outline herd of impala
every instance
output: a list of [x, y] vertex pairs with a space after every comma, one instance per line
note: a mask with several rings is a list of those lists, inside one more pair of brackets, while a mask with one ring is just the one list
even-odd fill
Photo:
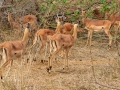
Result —
[[[0, 69], [0, 76], [2, 80], [2, 73], [7, 65], [8, 65], [10, 62], [12, 66], [14, 56], [15, 57], [20, 57], [23, 55], [26, 48], [27, 42], [28, 42], [30, 37], [33, 30], [37, 32], [35, 33], [34, 37], [33, 44], [34, 46], [38, 41], [41, 45], [39, 51], [39, 55], [40, 53], [41, 57], [43, 56], [41, 52], [46, 43], [49, 41], [50, 47], [50, 55], [48, 61], [47, 73], [48, 72], [50, 72], [52, 68], [52, 60], [55, 55], [62, 50], [64, 50], [66, 55], [65, 56], [64, 68], [68, 67], [68, 56], [70, 49], [74, 44], [76, 40], [77, 36], [77, 32], [79, 31], [78, 24], [72, 24], [67, 22], [63, 23], [63, 19], [65, 18], [64, 14], [60, 15], [56, 14], [56, 19], [57, 25], [55, 30], [45, 29], [40, 29], [36, 31], [37, 27], [37, 20], [36, 16], [32, 15], [27, 15], [22, 17], [15, 20], [13, 20], [11, 13], [8, 13], [8, 20], [12, 28], [15, 30], [26, 27], [25, 28], [24, 33], [22, 40], [10, 41], [6, 41], [0, 44], [0, 47], [2, 58], [4, 62], [1, 66]], [[87, 40], [86, 45], [91, 45], [92, 43], [92, 35], [94, 31], [100, 32], [104, 31], [107, 35], [109, 38], [109, 47], [111, 46], [112, 42], [112, 35], [110, 34], [110, 30], [111, 26], [114, 26], [115, 28], [115, 33], [117, 33], [118, 29], [120, 26], [120, 15], [112, 15], [106, 20], [100, 20], [88, 18], [86, 17], [85, 12], [83, 9], [81, 14], [82, 18], [82, 21], [85, 27], [83, 28], [87, 29], [88, 33], [88, 37]]]

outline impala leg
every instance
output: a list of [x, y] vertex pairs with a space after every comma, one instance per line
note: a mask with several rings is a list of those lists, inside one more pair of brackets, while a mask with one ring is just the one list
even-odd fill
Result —
[[110, 30], [105, 30], [105, 32], [109, 38], [109, 47], [111, 47], [112, 41], [112, 37], [109, 31]]
[[54, 52], [52, 52], [54, 53], [50, 55], [48, 62], [48, 66], [47, 71], [49, 72], [52, 68], [52, 66], [53, 60], [52, 60], [55, 55], [63, 48], [61, 47], [59, 48]]
[[43, 58], [42, 55], [42, 53], [41, 53], [44, 46], [42, 45], [39, 50], [39, 54], [42, 61]]
[[114, 36], [115, 37], [114, 44], [116, 41], [118, 32], [119, 26], [117, 26], [116, 25], [115, 30], [116, 28]]
[[[68, 59], [68, 55], [70, 48], [66, 48], [68, 49], [65, 49], [66, 54], [65, 61], [65, 67], [68, 67], [68, 62], [69, 64]], [[63, 67], [63, 69], [64, 69], [64, 68]]]
[[52, 40], [50, 40], [50, 54], [51, 54], [53, 49]]
[[92, 37], [93, 31], [90, 31], [90, 47], [92, 44]]
[[11, 59], [11, 67], [13, 64], [13, 59]]
[[87, 46], [89, 42], [90, 36], [90, 31], [88, 31], [88, 35], [86, 45]]
[[10, 62], [10, 60], [8, 60], [1, 66], [0, 70], [0, 74], [1, 80], [3, 78], [2, 75], [3, 72], [5, 68]]
[[45, 47], [44, 59], [44, 61], [47, 54], [47, 48], [48, 44], [46, 42]]
[[3, 79], [2, 74], [2, 69], [0, 67], [0, 78]]
[[41, 62], [45, 61], [43, 60], [43, 56], [42, 51], [45, 45], [45, 42], [42, 42], [41, 46], [39, 50], [39, 54], [41, 59]]

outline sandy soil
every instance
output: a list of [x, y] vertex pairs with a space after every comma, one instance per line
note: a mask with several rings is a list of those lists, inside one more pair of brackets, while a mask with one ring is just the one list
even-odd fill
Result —
[[[13, 63], [14, 63], [11, 69], [8, 68], [11, 66], [7, 66], [6, 71], [5, 73], [4, 71], [4, 79], [1, 81], [0, 86], [1, 90], [119, 90], [120, 88], [120, 56], [118, 55], [118, 51], [114, 44], [110, 50], [107, 50], [107, 40], [94, 39], [93, 40], [93, 45], [90, 49], [90, 47], [86, 47], [85, 44], [86, 39], [82, 39], [80, 37], [72, 48], [70, 52], [69, 59], [69, 67], [65, 69], [63, 69], [64, 61], [64, 56], [62, 57], [58, 55], [56, 56], [58, 60], [54, 60], [53, 64], [53, 68], [50, 74], [48, 74], [46, 70], [47, 64], [47, 62], [43, 63], [40, 62], [40, 58], [41, 57], [37, 56], [36, 61], [33, 61], [32, 57], [36, 55], [34, 53], [30, 54], [30, 59], [28, 63], [26, 63], [26, 60], [28, 56], [28, 54], [25, 55], [24, 58], [19, 59], [15, 59]], [[120, 46], [119, 44], [118, 49]], [[46, 59], [47, 61], [47, 56]]]

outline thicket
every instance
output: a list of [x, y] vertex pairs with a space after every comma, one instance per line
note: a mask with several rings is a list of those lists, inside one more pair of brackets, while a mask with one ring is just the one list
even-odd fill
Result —
[[87, 16], [93, 18], [94, 18], [93, 14], [93, 10], [97, 8], [99, 8], [100, 12], [104, 12], [108, 10], [108, 11], [112, 13], [112, 12], [117, 11], [119, 12], [120, 11], [119, 6], [120, 8], [120, 1], [118, 0], [1, 0], [0, 3], [0, 28], [2, 29], [9, 28], [9, 22], [7, 20], [7, 13], [8, 11], [12, 13], [14, 17], [14, 18], [23, 16], [27, 14], [32, 14], [37, 16], [38, 20], [38, 27], [46, 27], [44, 28], [53, 27], [53, 29], [56, 25], [55, 20], [54, 16], [55, 17], [57, 13], [60, 14], [64, 13], [66, 17], [67, 17], [65, 21], [72, 22], [77, 22], [81, 21], [81, 8], [87, 11]]

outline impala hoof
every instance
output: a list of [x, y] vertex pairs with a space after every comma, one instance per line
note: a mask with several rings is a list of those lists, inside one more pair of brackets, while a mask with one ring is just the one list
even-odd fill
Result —
[[33, 61], [36, 61], [36, 58], [33, 58]]
[[111, 49], [111, 45], [108, 45], [108, 50]]
[[2, 79], [3, 79], [2, 75], [1, 78]]
[[44, 60], [41, 60], [41, 63], [44, 63]]
[[52, 68], [52, 66], [48, 66], [50, 67], [46, 68], [48, 73], [50, 74], [50, 72]]
[[27, 64], [29, 60], [29, 59], [28, 57], [27, 60]]
[[50, 67], [46, 68], [48, 73], [50, 74], [50, 68], [48, 68]]
[[68, 66], [64, 66], [63, 69], [63, 70], [68, 68]]

